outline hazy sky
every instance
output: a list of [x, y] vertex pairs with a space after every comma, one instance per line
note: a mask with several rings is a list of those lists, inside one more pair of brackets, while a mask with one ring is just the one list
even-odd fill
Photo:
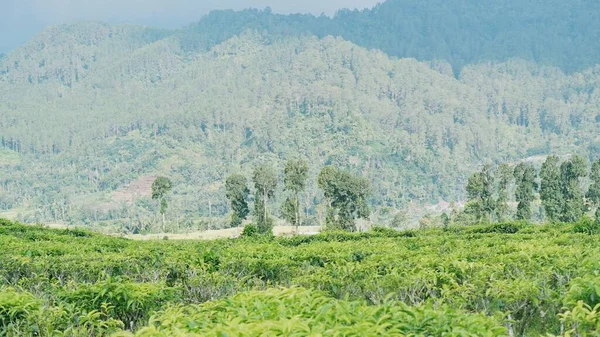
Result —
[[197, 20], [204, 14], [213, 9], [241, 9], [252, 7], [262, 9], [269, 5], [274, 12], [285, 13], [297, 12], [319, 14], [323, 12], [331, 16], [339, 8], [360, 8], [371, 7], [381, 0], [0, 0], [0, 52], [6, 52], [24, 43], [46, 26], [51, 25], [86, 20], [103, 21], [113, 23], [135, 23], [165, 27], [179, 27]]

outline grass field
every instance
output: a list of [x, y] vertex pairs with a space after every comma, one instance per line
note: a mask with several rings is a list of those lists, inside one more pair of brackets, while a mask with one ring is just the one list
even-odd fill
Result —
[[399, 232], [378, 228], [366, 233], [347, 233], [333, 232], [285, 238], [246, 238], [205, 241], [185, 240], [136, 241], [75, 230], [58, 230], [0, 221], [0, 336], [7, 336], [413, 336], [597, 336], [600, 332], [600, 246], [595, 229], [585, 224], [536, 226], [518, 223]]

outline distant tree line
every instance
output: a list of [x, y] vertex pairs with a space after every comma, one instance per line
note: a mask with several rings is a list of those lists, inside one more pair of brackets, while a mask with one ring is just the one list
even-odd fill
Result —
[[[331, 166], [325, 166], [318, 176], [318, 185], [324, 193], [327, 205], [326, 228], [352, 231], [356, 231], [355, 220], [359, 218], [367, 219], [370, 214], [367, 200], [371, 192], [370, 184], [365, 178], [356, 177], [341, 169]], [[276, 192], [278, 183], [277, 174], [270, 165], [264, 164], [256, 167], [253, 172], [252, 181], [254, 188], [254, 199], [253, 222], [257, 232], [261, 234], [270, 234], [275, 223], [269, 212], [269, 200], [273, 198]], [[289, 194], [281, 206], [281, 214], [286, 221], [296, 226], [296, 232], [302, 221], [302, 214], [299, 201], [300, 194], [304, 192], [309, 176], [309, 166], [307, 160], [293, 159], [287, 162], [284, 172], [284, 191]], [[226, 181], [226, 196], [231, 206], [231, 227], [240, 226], [250, 213], [249, 202], [250, 190], [248, 186], [248, 180], [243, 174], [231, 174]]]
[[563, 161], [557, 156], [548, 156], [539, 171], [531, 164], [521, 162], [513, 167], [507, 164], [501, 164], [496, 167], [485, 165], [482, 170], [473, 174], [468, 180], [466, 189], [468, 197], [468, 201], [464, 210], [464, 215], [471, 216], [475, 222], [493, 222], [511, 219], [509, 203], [511, 199], [511, 191], [514, 192], [514, 201], [517, 205], [514, 216], [515, 220], [530, 220], [532, 216], [532, 205], [539, 201], [547, 222], [575, 222], [585, 215], [589, 211], [595, 210], [596, 221], [600, 221], [600, 160], [593, 163], [590, 170], [586, 157], [575, 155], [568, 159]]

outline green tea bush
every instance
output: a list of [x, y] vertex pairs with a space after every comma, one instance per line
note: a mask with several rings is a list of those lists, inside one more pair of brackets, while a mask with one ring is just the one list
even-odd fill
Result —
[[588, 217], [584, 217], [579, 220], [579, 221], [575, 223], [573, 227], [573, 231], [576, 233], [582, 233], [592, 235], [596, 234], [600, 234], [600, 223], [599, 223], [594, 219]]
[[43, 304], [42, 301], [31, 294], [27, 292], [19, 292], [12, 288], [0, 288], [0, 325], [2, 328], [6, 328], [10, 325], [23, 321], [29, 322], [34, 315], [41, 310]]
[[587, 306], [593, 307], [600, 304], [600, 275], [596, 274], [586, 275], [582, 277], [578, 277], [572, 280], [571, 280], [569, 288], [563, 299], [564, 305], [568, 307], [577, 305], [578, 301], [583, 301]]
[[[334, 299], [321, 292], [297, 288], [292, 289], [272, 289], [261, 292], [249, 292], [241, 293], [231, 298], [195, 306], [179, 306], [168, 309], [151, 320], [148, 326], [139, 330], [134, 336], [140, 337], [151, 336], [305, 336], [488, 336], [507, 336], [507, 331], [497, 320], [483, 315], [469, 314], [444, 307], [436, 309], [426, 306], [411, 307], [399, 302], [389, 301], [379, 306], [371, 306], [359, 301], [347, 301]], [[118, 336], [131, 336], [131, 334], [121, 334]]]
[[559, 315], [560, 319], [565, 331], [564, 336], [596, 336], [600, 335], [600, 277], [597, 273], [573, 279], [570, 284], [569, 290], [564, 296], [563, 301], [565, 308], [564, 312]]
[[486, 225], [477, 226], [473, 226], [469, 231], [473, 233], [489, 233], [510, 234], [514, 234], [518, 232], [522, 229], [532, 225], [530, 225], [524, 222], [504, 222], [502, 223], [498, 223]]
[[119, 320], [128, 326], [130, 326], [148, 318], [152, 312], [158, 310], [168, 302], [178, 299], [178, 293], [176, 289], [170, 288], [160, 284], [140, 283], [133, 283], [109, 278], [103, 281], [100, 281], [94, 284], [81, 284], [72, 290], [66, 290], [57, 295], [66, 302], [74, 305], [84, 312], [105, 312], [107, 317]]
[[252, 224], [245, 225], [240, 237], [246, 237], [246, 238], [250, 237], [254, 237], [258, 235], [258, 227]]
[[[312, 236], [228, 239], [205, 242], [176, 240], [139, 242], [91, 233], [83, 235], [4, 221], [0, 231], [0, 286], [36, 303], [27, 313], [14, 309], [12, 318], [3, 314], [13, 336], [102, 336], [125, 329], [137, 333], [156, 312], [167, 312], [172, 307], [189, 310], [208, 301], [215, 303], [260, 290], [301, 287], [310, 293], [305, 296], [318, 302], [322, 296], [333, 306], [347, 302], [360, 307], [359, 312], [375, 314], [369, 311], [384, 308], [393, 301], [393, 307], [406, 306], [411, 314], [423, 310], [481, 317], [494, 317], [494, 323], [508, 327], [518, 336], [537, 336], [572, 331], [578, 335], [594, 334], [598, 282], [595, 275], [600, 268], [600, 247], [596, 236], [574, 233], [574, 224], [536, 226], [519, 223], [479, 226], [439, 228], [415, 231], [394, 231], [378, 229], [362, 233], [330, 232]], [[281, 329], [280, 320], [288, 322], [294, 330], [299, 327], [290, 318], [282, 316], [261, 321], [257, 319], [244, 323], [250, 328], [268, 325]], [[323, 335], [332, 335], [341, 326], [333, 324], [330, 330], [314, 330]], [[319, 312], [311, 312], [304, 321], [309, 321]], [[440, 323], [439, 332], [449, 328]], [[155, 334], [169, 336], [168, 330]]]

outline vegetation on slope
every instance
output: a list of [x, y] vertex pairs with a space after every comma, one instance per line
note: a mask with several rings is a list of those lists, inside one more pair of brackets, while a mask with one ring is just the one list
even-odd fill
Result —
[[387, 0], [373, 8], [361, 11], [341, 10], [333, 17], [305, 15], [276, 15], [269, 10], [223, 11], [214, 11], [195, 24], [185, 28], [177, 33], [185, 50], [196, 51], [208, 50], [214, 46], [250, 28], [261, 32], [265, 31], [275, 37], [312, 35], [320, 37], [339, 36], [365, 48], [381, 50], [392, 56], [414, 58], [421, 60], [446, 60], [458, 74], [464, 66], [485, 61], [503, 61], [516, 57], [547, 65], [556, 66], [568, 72], [586, 69], [597, 64], [600, 57], [600, 45], [596, 37], [600, 32], [600, 26], [597, 14], [600, 10], [600, 5], [592, 0], [567, 1], [553, 0], [542, 3], [536, 1], [494, 0], [483, 3], [475, 0], [436, 0], [427, 2], [416, 0]]
[[[234, 171], [251, 172], [256, 165], [267, 162], [282, 170], [284, 160], [300, 156], [307, 158], [313, 175], [326, 165], [336, 165], [364, 175], [375, 189], [370, 204], [400, 209], [412, 202], [423, 203], [462, 199], [466, 177], [476, 165], [485, 161], [516, 160], [537, 154], [578, 152], [596, 155], [598, 151], [598, 69], [565, 76], [560, 70], [517, 61], [465, 67], [458, 80], [435, 64], [391, 59], [380, 52], [370, 52], [339, 39], [291, 38], [272, 43], [257, 33], [247, 33], [188, 59], [175, 38], [170, 37], [139, 48], [125, 56], [110, 52], [119, 34], [92, 44], [97, 60], [76, 80], [55, 79], [31, 84], [26, 78], [43, 76], [50, 51], [29, 54], [29, 62], [42, 70], [20, 67], [0, 77], [2, 146], [13, 160], [0, 160], [3, 167], [0, 179], [0, 208], [9, 209], [28, 206], [30, 211], [21, 218], [30, 221], [85, 221], [120, 220], [123, 226], [150, 221], [157, 207], [146, 197], [132, 193], [121, 199], [112, 198], [112, 193], [149, 176], [165, 175], [173, 178], [174, 188], [169, 210], [173, 222], [186, 223], [198, 216], [225, 215], [228, 211], [224, 190], [225, 178]], [[322, 197], [312, 179], [301, 204], [308, 213], [317, 218]], [[23, 51], [14, 52], [1, 61], [2, 68], [13, 68]], [[84, 43], [66, 37], [63, 47], [90, 52]], [[70, 36], [80, 29], [56, 29], [56, 36]], [[276, 193], [276, 204], [280, 204], [284, 193]]]

